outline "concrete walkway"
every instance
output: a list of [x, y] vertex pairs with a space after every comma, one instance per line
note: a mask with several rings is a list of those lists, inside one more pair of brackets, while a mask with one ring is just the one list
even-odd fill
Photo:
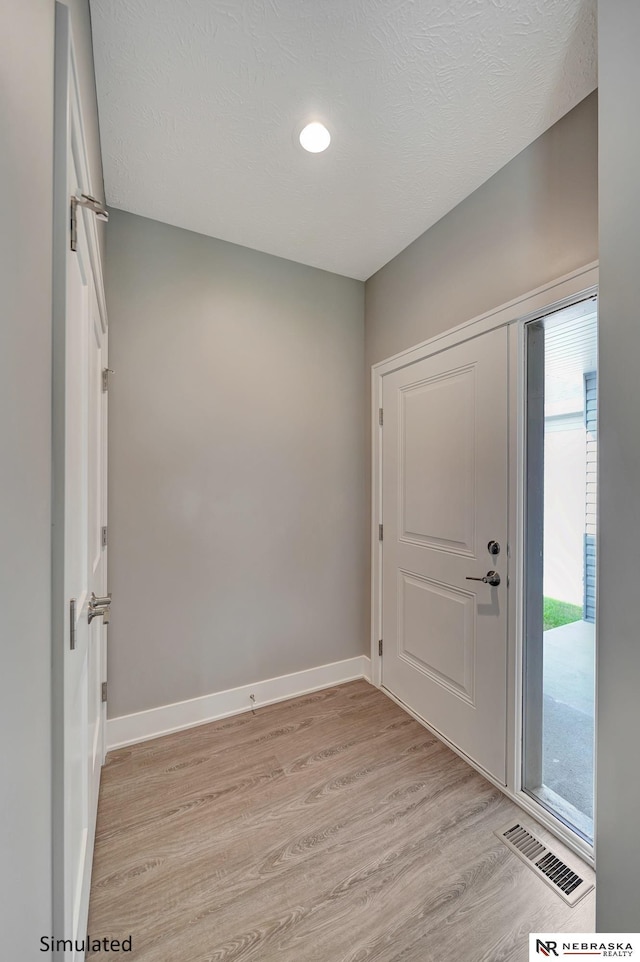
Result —
[[593, 768], [595, 677], [595, 626], [591, 623], [580, 621], [544, 632], [543, 784], [572, 805], [590, 821], [593, 817]]
[[573, 623], [546, 631], [543, 636], [544, 648], [544, 690], [547, 695], [591, 716], [594, 714], [595, 694], [595, 624], [582, 621], [578, 621]]

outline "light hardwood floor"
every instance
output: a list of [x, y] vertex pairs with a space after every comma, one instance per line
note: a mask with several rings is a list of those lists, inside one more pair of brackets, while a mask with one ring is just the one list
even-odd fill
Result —
[[[548, 835], [497, 790], [380, 692], [362, 680], [110, 753], [103, 771], [88, 929], [92, 938], [133, 936], [133, 953], [124, 957], [140, 962], [505, 962], [526, 962], [529, 931], [593, 931], [594, 893], [572, 910], [493, 835], [512, 816], [548, 839]], [[556, 853], [567, 854], [559, 842], [552, 842]]]

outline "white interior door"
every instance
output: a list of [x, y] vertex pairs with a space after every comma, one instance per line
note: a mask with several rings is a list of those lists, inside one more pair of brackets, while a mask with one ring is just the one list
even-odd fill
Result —
[[54, 272], [54, 517], [61, 518], [60, 533], [54, 529], [54, 557], [62, 570], [59, 583], [54, 581], [54, 627], [56, 606], [64, 609], [61, 644], [53, 649], [61, 657], [59, 722], [62, 728], [56, 762], [60, 769], [61, 801], [54, 813], [57, 833], [61, 833], [60, 855], [55, 867], [54, 892], [56, 899], [55, 936], [75, 944], [63, 957], [76, 962], [85, 956], [74, 948], [76, 941], [81, 944], [86, 934], [91, 873], [100, 773], [103, 760], [105, 708], [101, 691], [106, 669], [106, 628], [103, 614], [89, 619], [92, 594], [102, 599], [106, 594], [106, 549], [101, 531], [106, 524], [106, 460], [107, 394], [103, 390], [103, 369], [108, 368], [106, 324], [93, 212], [79, 206], [75, 207], [75, 250], [70, 227], [71, 199], [89, 191], [80, 109], [66, 7], [56, 4], [56, 201], [62, 214], [57, 220], [57, 257]]
[[[383, 376], [382, 518], [384, 523], [382, 617], [383, 634], [382, 685], [491, 775], [505, 783], [506, 767], [507, 616], [507, 329], [502, 327]], [[466, 579], [485, 576], [492, 570], [501, 578], [498, 586]], [[499, 554], [490, 554], [489, 542], [498, 542]]]
[[[106, 541], [107, 483], [107, 392], [103, 386], [103, 372], [108, 372], [107, 332], [103, 328], [93, 283], [92, 283], [89, 316], [84, 318], [88, 328], [88, 393], [87, 472], [88, 492], [87, 496], [88, 518], [88, 592], [103, 600], [107, 594], [107, 552]], [[103, 616], [96, 616], [89, 626], [89, 638], [87, 654], [88, 682], [89, 783], [90, 787], [89, 810], [94, 822], [97, 809], [100, 774], [104, 758], [106, 719], [106, 702], [102, 697], [102, 682], [106, 680], [106, 643], [107, 627]]]
[[89, 603], [93, 593], [102, 598], [106, 593], [106, 568], [101, 536], [104, 502], [104, 452], [103, 433], [105, 422], [101, 385], [106, 345], [98, 312], [83, 223], [79, 217], [77, 252], [69, 252], [67, 279], [66, 425], [65, 466], [65, 595], [69, 602], [69, 645], [65, 655], [65, 848], [68, 913], [68, 922], [74, 938], [82, 938], [86, 920], [100, 770], [103, 759], [103, 714], [101, 691], [105, 626], [101, 615], [88, 622]]

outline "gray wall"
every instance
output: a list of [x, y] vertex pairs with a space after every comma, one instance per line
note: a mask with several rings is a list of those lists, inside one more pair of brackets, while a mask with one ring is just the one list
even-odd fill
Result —
[[640, 35], [640, 7], [635, 0], [610, 0], [599, 4], [600, 147], [600, 345], [599, 368], [600, 527], [597, 631], [599, 640], [598, 677], [598, 763], [596, 823], [598, 880], [596, 906], [598, 931], [638, 932], [640, 928], [640, 834], [637, 817], [640, 794], [640, 755], [637, 748], [640, 728], [640, 632], [637, 599], [640, 574], [640, 405], [638, 399], [638, 373], [640, 362], [640, 180], [638, 174], [640, 138], [637, 116], [637, 92], [640, 87], [640, 62], [637, 48]]
[[[28, 4], [0, 0], [0, 444], [0, 653], [0, 755], [3, 767], [0, 803], [0, 927], [3, 958], [36, 958], [39, 937], [52, 931], [51, 740], [50, 528], [51, 522], [51, 262], [53, 110], [54, 5], [53, 0], [29, 0]], [[102, 187], [87, 0], [71, 0], [72, 12], [95, 189], [101, 195]]]
[[36, 958], [39, 935], [50, 931], [51, 911], [50, 602], [50, 509], [51, 277], [53, 4], [48, 0], [19, 4], [3, 0], [0, 4], [0, 343], [0, 663], [0, 757], [2, 761], [2, 786], [0, 793], [0, 927], [3, 958]]
[[368, 366], [502, 304], [597, 258], [597, 94], [593, 93], [460, 204], [366, 282], [366, 357]]
[[[597, 155], [597, 93], [593, 93], [365, 283], [365, 348], [367, 371], [375, 363], [449, 329], [598, 258]], [[368, 372], [366, 402], [370, 411], [370, 377]], [[370, 434], [369, 430], [367, 456], [370, 464]]]
[[114, 598], [109, 640], [109, 715], [122, 715], [359, 655], [365, 650], [366, 589], [364, 571], [367, 533], [364, 509], [364, 344], [362, 283], [115, 210], [107, 231], [107, 293], [110, 321], [110, 366], [115, 369], [110, 392], [110, 585]]

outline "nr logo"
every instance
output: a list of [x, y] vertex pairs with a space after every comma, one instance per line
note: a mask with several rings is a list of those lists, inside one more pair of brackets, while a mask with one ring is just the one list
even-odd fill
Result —
[[553, 941], [545, 942], [539, 939], [536, 939], [536, 952], [546, 957], [554, 956], [558, 958], [557, 946], [557, 942]]

